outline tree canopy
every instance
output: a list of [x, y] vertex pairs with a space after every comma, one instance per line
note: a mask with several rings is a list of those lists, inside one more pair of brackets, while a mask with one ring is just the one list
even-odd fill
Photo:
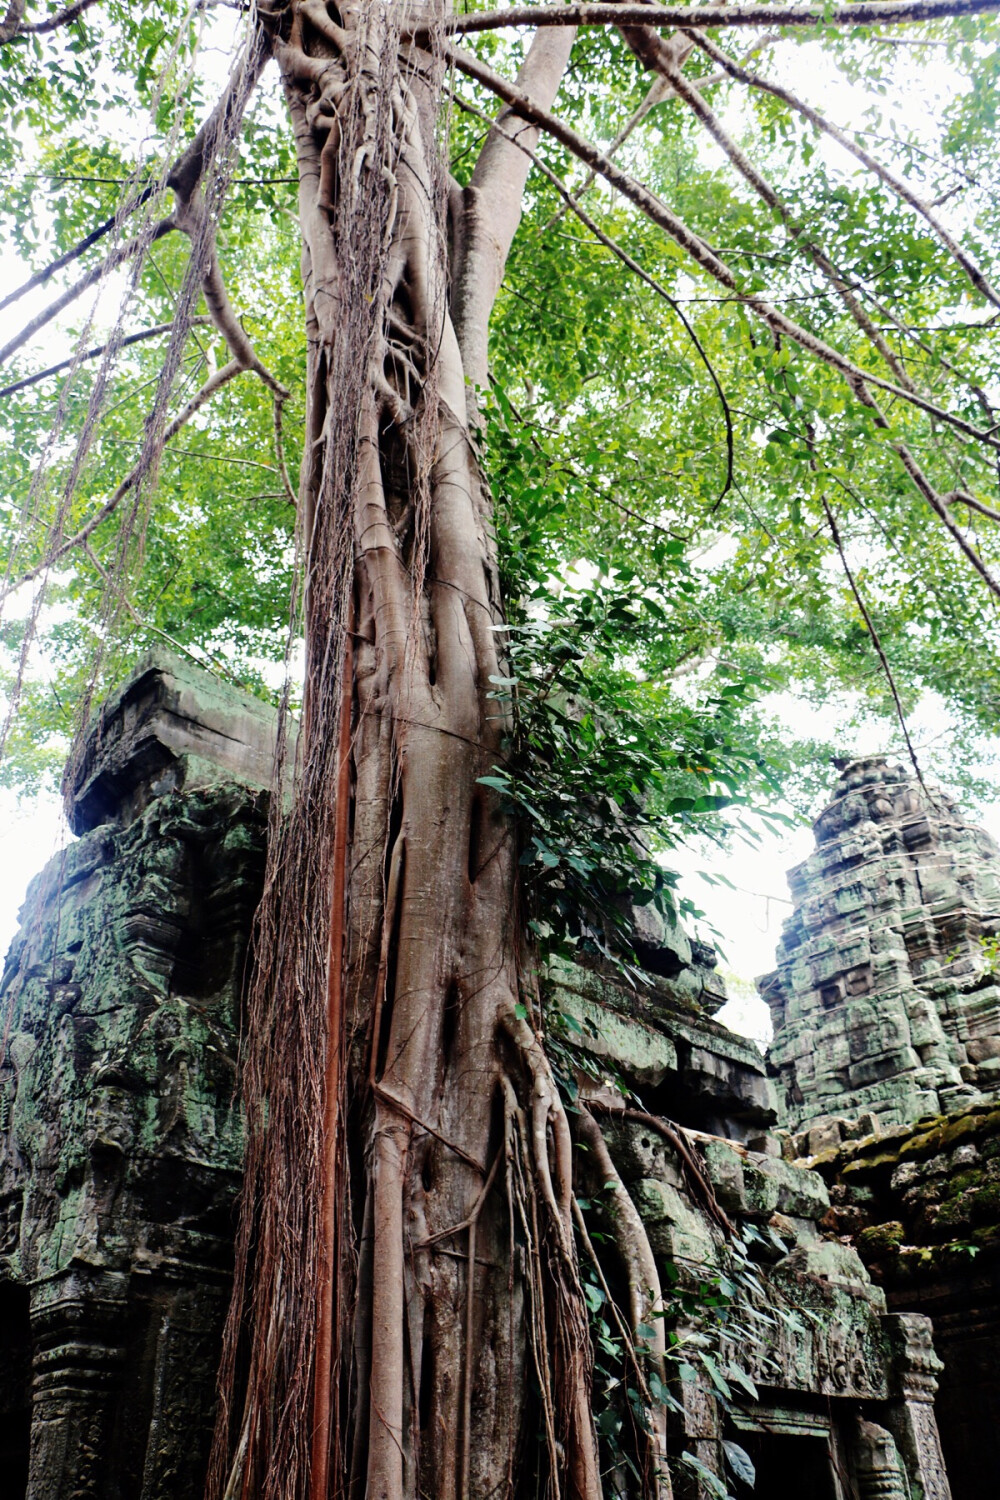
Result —
[[[615, 795], [637, 772], [626, 746], [657, 759], [658, 804], [682, 833], [726, 797], [768, 803], [780, 786], [806, 806], [840, 745], [790, 730], [768, 710], [775, 693], [818, 704], [843, 691], [859, 716], [898, 718], [929, 692], [944, 700], [955, 730], [928, 754], [935, 771], [983, 789], [982, 741], [997, 720], [996, 594], [984, 576], [996, 566], [996, 300], [995, 21], [945, 15], [931, 23], [846, 29], [820, 25], [692, 32], [683, 93], [642, 70], [617, 29], [582, 30], [558, 103], [559, 117], [660, 198], [706, 252], [695, 257], [544, 131], [493, 323], [482, 448], [495, 495], [508, 609], [518, 629], [526, 736], [542, 758], [531, 785], [553, 778], [575, 797], [560, 706], [571, 696], [596, 704], [594, 758], [574, 765]], [[104, 4], [22, 21], [0, 50], [0, 85], [11, 159], [1, 205], [10, 265], [31, 268], [35, 290], [7, 290], [2, 400], [9, 583], [35, 571], [47, 588], [6, 778], [28, 784], [61, 765], [99, 637], [106, 638], [105, 680], [141, 648], [165, 638], [260, 692], [275, 692], [286, 643], [295, 514], [284, 477], [299, 463], [303, 425], [295, 171], [276, 81], [266, 75], [249, 107], [220, 218], [220, 253], [231, 300], [267, 368], [292, 393], [282, 409], [284, 457], [275, 452], [272, 392], [251, 374], [232, 380], [167, 444], [139, 526], [120, 506], [74, 547], [66, 545], [112, 496], [137, 455], [186, 263], [187, 243], [172, 232], [102, 282], [94, 276], [158, 201], [139, 203], [210, 110], [238, 24], [225, 8]], [[452, 70], [444, 126], [454, 179], [464, 182], [495, 107], [489, 88]], [[185, 341], [170, 416], [227, 357], [216, 329], [202, 323]], [[523, 33], [482, 30], [462, 44], [508, 78], [526, 46]], [[14, 587], [4, 628], [8, 685], [18, 676], [33, 586]], [[100, 412], [65, 515], [60, 503], [77, 429], [101, 385]], [[110, 620], [108, 577], [122, 566], [123, 525], [143, 556]], [[781, 318], [838, 354], [840, 368], [802, 345]], [[873, 377], [865, 400], [858, 397], [845, 363]], [[113, 360], [100, 352], [126, 303]], [[760, 320], [753, 301], [767, 298], [779, 321]], [[733, 269], [721, 282], [705, 254]], [[538, 681], [550, 713], [537, 719]]]

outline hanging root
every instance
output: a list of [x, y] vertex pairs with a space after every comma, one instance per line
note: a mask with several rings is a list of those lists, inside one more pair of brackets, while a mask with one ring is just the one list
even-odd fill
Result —
[[591, 1112], [606, 1113], [612, 1117], [635, 1122], [659, 1134], [671, 1147], [679, 1159], [690, 1193], [727, 1238], [733, 1240], [738, 1232], [719, 1202], [714, 1188], [682, 1130], [671, 1121], [643, 1110], [591, 1098], [587, 1106]]
[[532, 1318], [533, 1353], [540, 1383], [553, 1478], [563, 1475], [563, 1493], [573, 1500], [595, 1500], [602, 1494], [592, 1409], [593, 1363], [588, 1323], [573, 1235], [572, 1144], [568, 1121], [540, 1038], [512, 1011], [500, 1017], [503, 1028], [515, 1047], [530, 1088], [530, 1111], [519, 1106], [513, 1112], [520, 1174], [514, 1176], [522, 1222], [532, 1245], [532, 1305], [540, 1310]]
[[[648, 1369], [656, 1373], [661, 1390], [665, 1382], [665, 1349], [664, 1308], [658, 1272], [645, 1227], [615, 1165], [598, 1124], [582, 1105], [576, 1118], [576, 1135], [588, 1154], [591, 1180], [606, 1195], [604, 1212], [628, 1285], [630, 1323], [625, 1341], [628, 1354], [636, 1369], [648, 1426], [643, 1467], [644, 1494], [661, 1500], [668, 1500], [672, 1493], [667, 1463], [666, 1408], [651, 1395], [647, 1375], [636, 1356], [636, 1342], [644, 1343]], [[578, 1208], [578, 1223], [596, 1265], [597, 1259]], [[652, 1335], [639, 1335], [639, 1328], [651, 1327]], [[611, 1302], [600, 1266], [598, 1272]]]

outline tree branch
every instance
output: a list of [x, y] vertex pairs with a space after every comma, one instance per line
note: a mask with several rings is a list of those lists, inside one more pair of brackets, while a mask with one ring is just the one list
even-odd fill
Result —
[[674, 214], [652, 191], [612, 163], [604, 154], [562, 120], [544, 110], [477, 58], [457, 48], [447, 48], [444, 55], [462, 72], [484, 85], [543, 129], [586, 164], [595, 168], [606, 181], [670, 236], [703, 270], [732, 293], [733, 299], [752, 309], [773, 332], [787, 336], [818, 360], [841, 373], [850, 383], [865, 382], [889, 393], [935, 417], [965, 435], [1000, 451], [1000, 436], [980, 428], [930, 401], [919, 393], [857, 367], [852, 361], [786, 316], [761, 295], [741, 289], [733, 271], [702, 238]]
[[[26, 571], [4, 589], [2, 597], [49, 570], [65, 555], [86, 543], [101, 524], [115, 513], [122, 501], [146, 471], [148, 466], [141, 458], [109, 498], [82, 527], [70, 537], [66, 538], [35, 567]], [[218, 390], [243, 371], [245, 367], [236, 360], [232, 360], [213, 374], [165, 429], [159, 444], [161, 449]]]
[[[468, 186], [461, 195], [457, 266], [454, 277], [453, 318], [467, 378], [471, 381], [470, 402], [475, 400], [475, 386], [485, 386], [488, 378], [488, 332], [490, 316], [503, 276], [507, 257], [521, 218], [524, 187], [531, 165], [531, 150], [538, 141], [538, 129], [509, 107], [502, 109], [483, 144]], [[517, 86], [537, 98], [544, 108], [554, 101], [568, 62], [575, 35], [571, 28], [557, 34], [537, 32], [518, 75]], [[519, 152], [523, 136], [528, 156]]]
[[76, 20], [99, 0], [76, 0], [76, 2], [42, 21], [23, 25], [19, 29], [20, 34], [41, 34], [50, 33]]
[[[105, 353], [109, 345], [106, 343], [90, 349], [81, 354], [73, 356], [41, 371], [0, 389], [0, 399], [32, 386], [77, 364], [96, 358]], [[118, 345], [119, 349], [172, 332], [174, 323], [165, 323], [134, 333], [123, 338]], [[201, 326], [211, 324], [213, 319], [199, 315], [191, 320], [191, 326]]]
[[178, 227], [172, 215], [159, 220], [152, 228], [115, 249], [99, 264], [86, 273], [23, 327], [0, 351], [0, 365], [71, 304], [104, 276]]
[[[155, 465], [166, 444], [219, 389], [245, 370], [254, 372], [271, 393], [275, 406], [275, 435], [282, 483], [290, 488], [281, 447], [281, 409], [289, 393], [263, 365], [231, 307], [218, 264], [214, 224], [201, 192], [201, 181], [216, 155], [233, 140], [250, 95], [270, 54], [270, 41], [256, 32], [244, 56], [235, 65], [218, 105], [171, 170], [168, 180], [177, 200], [176, 214], [112, 253], [39, 316], [44, 323], [102, 274], [129, 255], [144, 250], [167, 229], [181, 229], [191, 241], [191, 256], [186, 274], [186, 289], [180, 304], [174, 334], [159, 381], [159, 394], [148, 419], [140, 458], [106, 503], [70, 539], [58, 538], [41, 563], [17, 580], [21, 584], [48, 570], [70, 550], [86, 542], [96, 529], [117, 510], [125, 496], [138, 487]], [[199, 281], [211, 319], [227, 343], [232, 357], [223, 368], [216, 370], [166, 427], [160, 428], [181, 345], [192, 325], [191, 306]], [[36, 318], [0, 354], [0, 361], [27, 339], [40, 323]], [[85, 451], [82, 445], [77, 448], [67, 492], [68, 498]], [[93, 410], [90, 431], [97, 415]]]
[[[817, 5], [725, 4], [687, 7], [679, 6], [596, 3], [553, 6], [518, 5], [506, 9], [451, 16], [436, 24], [445, 33], [468, 34], [518, 26], [544, 27], [557, 26], [644, 26], [660, 28], [712, 28], [753, 26], [780, 27], [880, 26], [998, 12], [1000, 0], [861, 0], [854, 4], [825, 6]], [[408, 32], [413, 39], [428, 36], [431, 30], [424, 25]]]
[[781, 221], [794, 248], [801, 247], [829, 282], [861, 330], [877, 350], [901, 386], [908, 390], [914, 389], [907, 372], [854, 294], [847, 277], [812, 239], [805, 236], [805, 224], [794, 218], [789, 207], [727, 132], [700, 92], [667, 58], [654, 64], [662, 77], [668, 80], [674, 91], [693, 112], [724, 152], [737, 171]]
[[[573, 213], [596, 238], [670, 306], [688, 334], [715, 388], [722, 409], [726, 430], [727, 464], [724, 486], [710, 510], [715, 511], [732, 485], [734, 472], [734, 435], [731, 411], [721, 383], [695, 330], [677, 302], [660, 282], [649, 273], [615, 240], [604, 232], [590, 216], [558, 175], [534, 152], [515, 138], [515, 142], [532, 160], [537, 169], [549, 180], [563, 198], [567, 210]], [[485, 113], [472, 104], [453, 95], [460, 108], [481, 118], [488, 119]]]
[[996, 521], [1000, 521], [1000, 510], [992, 508], [977, 499], [966, 491], [957, 490], [943, 497], [949, 505], [961, 504], [983, 516]]
[[830, 506], [824, 496], [822, 504], [833, 540], [852, 593], [880, 662], [891, 692], [900, 726], [915, 773], [922, 787], [926, 790], [926, 786], [913, 744], [910, 737], [902, 704], [888, 660], [871, 616], [847, 560], [836, 519]]
[[[948, 508], [950, 498], [943, 497], [927, 478], [906, 444], [890, 436], [888, 441], [914, 485], [941, 521], [959, 548], [995, 596], [1000, 599], [1000, 586], [979, 554], [953, 519]], [[891, 432], [890, 423], [865, 384], [865, 378], [854, 379], [852, 386], [858, 399], [872, 411], [876, 425], [887, 434]]]
[[[674, 88], [662, 73], [651, 84], [647, 95], [607, 148], [605, 153], [609, 159], [614, 158], [620, 148], [651, 111], [656, 106], [674, 96]], [[744, 61], [781, 38], [776, 32], [757, 39], [747, 50], [743, 57]], [[698, 78], [697, 82], [700, 89], [714, 86], [726, 79], [726, 72], [719, 72], [711, 76]], [[590, 168], [575, 193], [578, 198], [588, 191], [598, 174]], [[566, 210], [562, 209], [555, 214], [546, 226], [548, 230], [562, 217]]]
[[0, 301], [0, 311], [30, 291], [46, 282], [59, 270], [76, 259], [95, 243], [112, 231], [124, 218], [133, 212], [149, 199], [158, 188], [152, 185], [143, 189], [134, 201], [100, 225], [70, 249], [42, 270], [36, 273]]
[[20, 32], [25, 6], [25, 0], [10, 0], [3, 19], [0, 23], [0, 45], [4, 45], [15, 37]]
[[804, 117], [817, 129], [827, 134], [859, 161], [898, 197], [905, 202], [926, 221], [940, 241], [962, 268], [977, 291], [995, 306], [1000, 307], [1000, 294], [994, 289], [980, 269], [932, 212], [931, 206], [925, 203], [911, 188], [839, 128], [789, 90], [768, 80], [730, 58], [707, 37], [691, 32], [692, 41], [733, 78], [773, 96]]

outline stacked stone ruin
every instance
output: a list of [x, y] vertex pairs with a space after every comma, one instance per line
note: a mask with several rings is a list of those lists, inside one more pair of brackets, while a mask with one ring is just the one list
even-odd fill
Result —
[[821, 1174], [832, 1202], [822, 1226], [828, 1237], [856, 1247], [891, 1309], [930, 1317], [943, 1367], [937, 1405], [949, 1473], [960, 1500], [986, 1500], [1000, 1488], [1000, 995], [995, 935], [1000, 927], [1000, 852], [990, 835], [963, 819], [951, 798], [881, 756], [849, 762], [815, 825], [816, 851], [788, 875], [795, 906], [778, 949], [776, 971], [757, 981], [776, 1025], [767, 1065], [778, 1087], [784, 1154]]
[[758, 982], [775, 1021], [768, 1065], [780, 1088], [784, 1123], [794, 1130], [810, 1127], [813, 1151], [837, 1134], [827, 1126], [841, 1117], [866, 1134], [876, 1120], [892, 1124], [959, 1109], [1000, 1092], [1000, 987], [984, 942], [1000, 931], [1000, 849], [985, 831], [964, 821], [949, 795], [926, 787], [881, 756], [852, 761], [842, 773], [832, 799], [815, 823], [816, 850], [787, 877], [796, 907], [779, 944], [776, 970]]
[[235, 1095], [235, 1058], [248, 936], [262, 881], [274, 715], [176, 661], [143, 668], [105, 706], [72, 781], [66, 804], [76, 838], [34, 880], [6, 963], [0, 999], [5, 1050], [0, 1058], [0, 1496], [36, 1500], [198, 1500], [213, 1422], [213, 1385], [231, 1277], [233, 1207], [241, 1177], [242, 1123]]
[[[0, 1078], [0, 1493], [12, 1500], [200, 1500], [221, 1322], [228, 1294], [242, 1133], [233, 1067], [252, 913], [261, 888], [273, 713], [171, 658], [148, 659], [104, 708], [68, 787], [69, 816], [79, 837], [33, 883], [0, 989], [4, 1034]], [[803, 1094], [785, 1120], [799, 1133], [815, 1114], [853, 1109], [865, 1087], [845, 1073], [839, 1093], [826, 1066], [808, 1076], [790, 1047], [773, 1084], [759, 1050], [711, 1018], [725, 998], [710, 951], [673, 926], [641, 931], [646, 979], [630, 986], [614, 968], [557, 965], [547, 977], [547, 1012], [579, 1060], [579, 1091], [605, 1120], [612, 1157], [649, 1237], [665, 1286], [704, 1284], [727, 1274], [737, 1235], [761, 1283], [754, 1311], [766, 1335], [724, 1334], [716, 1352], [756, 1381], [724, 1401], [704, 1364], [672, 1365], [671, 1453], [689, 1454], [741, 1498], [751, 1493], [725, 1465], [726, 1444], [738, 1442], [757, 1462], [757, 1494], [770, 1500], [950, 1500], [934, 1409], [940, 1364], [923, 1308], [892, 1301], [851, 1240], [848, 1146], [839, 1142], [820, 1164], [789, 1159], [810, 1142], [779, 1128], [789, 1079]], [[924, 860], [915, 807], [905, 806], [896, 845], [871, 835], [890, 818], [853, 816], [822, 828], [859, 827], [858, 854], [835, 855], [866, 896], [852, 906], [823, 890], [816, 916], [859, 918], [814, 940], [804, 916], [795, 930], [800, 951], [820, 954], [841, 991], [819, 1004], [830, 1048], [850, 1049], [871, 1027], [830, 1020], [849, 1005], [847, 974], [896, 975], [893, 1032], [882, 1053], [901, 1066], [903, 1113], [984, 1092], [990, 1077], [968, 1043], [988, 1039], [992, 1001], [946, 946], [984, 926], [993, 855], [942, 802], [934, 805], [934, 835], [947, 857]], [[904, 862], [922, 854], [922, 882], [902, 936], [862, 942], [862, 922], [897, 910], [872, 866], [876, 842], [908, 893], [918, 889]], [[936, 983], [942, 1044], [921, 1057], [913, 1020], [923, 978]], [[780, 1012], [803, 1033], [809, 990], [788, 940]], [[704, 1500], [715, 1492], [681, 1464], [671, 1478], [677, 1500]], [[598, 1182], [587, 1211], [607, 1235], [614, 1231]], [[918, 918], [927, 952], [916, 977], [904, 932], [917, 944]], [[907, 788], [883, 775], [881, 796], [895, 808]], [[971, 895], [963, 928], [947, 880]], [[847, 932], [851, 959], [839, 967], [827, 950]], [[852, 807], [870, 809], [862, 778]], [[986, 1500], [971, 1487], [955, 1500]]]

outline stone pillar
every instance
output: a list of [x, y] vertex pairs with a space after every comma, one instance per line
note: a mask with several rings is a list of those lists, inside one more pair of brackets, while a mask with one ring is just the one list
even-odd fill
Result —
[[[719, 1406], [706, 1379], [700, 1376], [694, 1380], [680, 1380], [673, 1389], [683, 1408], [683, 1439], [670, 1446], [687, 1452], [713, 1474], [722, 1475], [721, 1425]], [[709, 1500], [711, 1492], [707, 1485], [690, 1470], [682, 1468], [676, 1471], [677, 1495], [689, 1500]]]
[[856, 1476], [861, 1500], [910, 1500], [910, 1491], [904, 1466], [891, 1432], [874, 1424], [859, 1418], [856, 1439]]
[[153, 1360], [152, 1403], [143, 1464], [141, 1495], [145, 1497], [198, 1497], [203, 1485], [215, 1417], [214, 1388], [224, 1319], [228, 1303], [228, 1286], [224, 1278], [204, 1272], [201, 1282], [191, 1279], [200, 1268], [174, 1266], [172, 1280], [158, 1276], [148, 1296], [152, 1310], [148, 1339]]
[[894, 1400], [889, 1413], [890, 1424], [906, 1464], [914, 1500], [951, 1500], [951, 1492], [945, 1468], [933, 1403], [938, 1386], [938, 1376], [943, 1366], [934, 1351], [931, 1318], [919, 1314], [902, 1313], [885, 1315], [882, 1321], [887, 1340]]
[[112, 1464], [113, 1432], [125, 1355], [122, 1340], [127, 1302], [126, 1276], [112, 1272], [75, 1269], [31, 1288], [31, 1324], [34, 1353], [31, 1446], [26, 1500], [93, 1500], [104, 1495], [107, 1472]]

